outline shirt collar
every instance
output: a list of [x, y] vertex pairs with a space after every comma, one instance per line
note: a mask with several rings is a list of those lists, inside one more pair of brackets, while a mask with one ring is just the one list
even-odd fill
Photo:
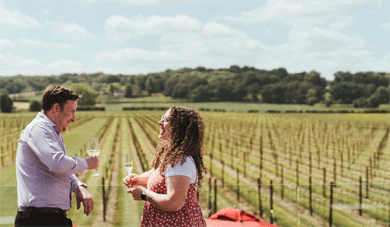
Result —
[[52, 126], [56, 133], [59, 134], [60, 134], [59, 130], [57, 126], [48, 116], [41, 112], [38, 112], [37, 117], [42, 118]]

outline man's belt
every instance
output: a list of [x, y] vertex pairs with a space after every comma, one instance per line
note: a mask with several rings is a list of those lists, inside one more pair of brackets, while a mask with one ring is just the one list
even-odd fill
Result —
[[19, 207], [18, 211], [24, 212], [28, 212], [32, 213], [36, 212], [49, 213], [56, 213], [61, 214], [65, 216], [66, 216], [66, 211], [59, 208], [43, 207]]

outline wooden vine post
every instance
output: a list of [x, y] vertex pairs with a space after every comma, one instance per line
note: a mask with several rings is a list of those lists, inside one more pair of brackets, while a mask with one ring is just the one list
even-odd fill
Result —
[[326, 168], [323, 168], [323, 197], [326, 197]]
[[258, 187], [258, 191], [259, 205], [259, 209], [260, 217], [264, 216], [263, 215], [262, 205], [261, 194], [261, 179], [259, 178], [257, 179]]
[[270, 212], [271, 224], [275, 223], [274, 222], [274, 218], [275, 219], [274, 217], [273, 204], [273, 183], [271, 179], [270, 182]]
[[282, 164], [281, 169], [281, 197], [283, 201], [284, 198], [284, 167]]
[[332, 226], [333, 218], [332, 216], [333, 212], [333, 192], [334, 184], [335, 183], [331, 182], [330, 189], [330, 203], [329, 218], [329, 225], [330, 227]]
[[363, 196], [362, 193], [363, 195], [362, 190], [362, 178], [360, 175], [359, 180], [359, 215], [362, 216], [362, 198]]
[[312, 178], [310, 175], [309, 180], [309, 192], [310, 208], [310, 214], [312, 217], [313, 213], [312, 200]]
[[296, 184], [299, 185], [299, 162], [297, 158], [296, 161]]
[[241, 200], [240, 199], [240, 187], [239, 182], [240, 184], [239, 175], [239, 169], [238, 168], [236, 169], [237, 175], [237, 201]]
[[208, 203], [209, 217], [211, 216], [212, 212], [212, 208], [211, 193], [212, 186], [211, 182], [212, 178], [210, 176], [209, 181], [209, 189], [208, 196], [209, 194]]
[[369, 168], [367, 165], [366, 170], [366, 199], [370, 198], [369, 197]]
[[224, 187], [224, 182], [225, 168], [224, 160], [221, 160], [222, 168], [222, 187]]
[[102, 177], [102, 190], [103, 206], [103, 220], [105, 223], [106, 219], [106, 204], [107, 204], [105, 192], [105, 179], [106, 178]]
[[217, 211], [217, 179], [214, 179], [214, 200], [213, 213], [216, 213]]
[[333, 175], [334, 180], [333, 178], [334, 185], [336, 185], [336, 177], [337, 179], [336, 170], [336, 157], [334, 160], [334, 168], [333, 172], [334, 176]]

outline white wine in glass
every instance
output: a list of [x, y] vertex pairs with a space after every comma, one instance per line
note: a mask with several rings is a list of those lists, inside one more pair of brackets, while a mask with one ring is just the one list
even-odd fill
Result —
[[125, 168], [129, 175], [132, 171], [133, 167], [133, 160], [132, 162], [130, 154], [126, 154], [125, 157]]
[[[87, 141], [87, 152], [89, 156], [99, 156], [100, 152], [100, 147], [99, 142], [97, 137], [93, 138], [88, 138]], [[103, 174], [98, 173], [96, 169], [96, 173], [91, 176], [99, 176]]]

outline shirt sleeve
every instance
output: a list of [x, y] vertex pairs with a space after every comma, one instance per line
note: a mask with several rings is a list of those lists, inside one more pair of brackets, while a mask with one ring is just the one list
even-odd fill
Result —
[[196, 176], [197, 172], [195, 164], [192, 159], [192, 157], [187, 157], [185, 162], [182, 165], [180, 160], [174, 167], [173, 167], [169, 164], [166, 169], [162, 174], [166, 177], [175, 176], [186, 176], [190, 178], [191, 179], [191, 183], [195, 183], [196, 179]]
[[81, 185], [88, 186], [84, 183], [73, 174], [69, 174], [71, 175], [68, 175], [68, 177], [71, 183], [71, 191], [74, 193], [78, 192], [77, 191], [77, 187], [79, 187]]
[[88, 168], [87, 164], [85, 160], [80, 158], [72, 157], [66, 155], [65, 146], [59, 143], [64, 143], [59, 135], [55, 133], [53, 129], [45, 125], [36, 125], [30, 132], [27, 138], [26, 142], [31, 149], [44, 164], [48, 167], [50, 171], [60, 173], [64, 173], [68, 175], [78, 173]]

